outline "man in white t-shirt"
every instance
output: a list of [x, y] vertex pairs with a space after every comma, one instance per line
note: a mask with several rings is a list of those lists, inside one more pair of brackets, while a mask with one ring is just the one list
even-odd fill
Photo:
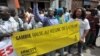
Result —
[[38, 20], [31, 11], [33, 10], [30, 8], [29, 8], [25, 14], [24, 22], [23, 25], [25, 30], [34, 29], [39, 28], [43, 26], [41, 21]]
[[17, 16], [16, 13], [15, 9], [11, 8], [10, 10], [10, 14], [11, 16], [10, 21], [14, 22], [15, 26], [16, 26], [18, 31], [23, 31], [24, 29], [23, 30], [24, 26], [23, 28], [23, 23], [22, 19]]
[[16, 56], [16, 55], [12, 46], [11, 37], [12, 33], [17, 31], [17, 26], [16, 28], [14, 22], [10, 21], [11, 18], [13, 19], [11, 16], [10, 18], [9, 8], [5, 6], [0, 6], [0, 56]]

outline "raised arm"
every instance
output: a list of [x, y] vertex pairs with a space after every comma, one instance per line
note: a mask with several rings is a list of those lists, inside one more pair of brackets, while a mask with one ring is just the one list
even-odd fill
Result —
[[39, 13], [38, 4], [37, 2], [34, 2], [34, 7], [33, 12], [34, 14], [36, 19], [40, 20], [42, 22], [44, 21], [42, 19], [45, 17], [41, 17]]

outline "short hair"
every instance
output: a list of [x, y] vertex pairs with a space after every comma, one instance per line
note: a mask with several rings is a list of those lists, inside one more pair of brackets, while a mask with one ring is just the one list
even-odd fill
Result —
[[99, 12], [95, 9], [91, 9], [91, 14], [92, 16], [96, 16], [98, 13]]
[[11, 8], [10, 9], [10, 15], [14, 17], [16, 14], [16, 13], [15, 9]]
[[28, 7], [27, 11], [30, 13], [32, 13], [32, 8], [30, 7]]
[[4, 11], [10, 13], [10, 11], [8, 7], [6, 6], [0, 6], [0, 10], [6, 10]]

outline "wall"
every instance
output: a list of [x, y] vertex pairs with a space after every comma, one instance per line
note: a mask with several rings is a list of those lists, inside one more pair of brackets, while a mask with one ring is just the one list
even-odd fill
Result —
[[91, 3], [91, 8], [94, 8], [98, 6], [96, 5], [98, 5], [100, 0], [92, 0]]
[[59, 7], [59, 0], [53, 0], [55, 1], [50, 1], [50, 7], [54, 9], [60, 8]]
[[14, 0], [7, 0], [7, 4], [9, 8], [11, 8], [15, 9], [15, 10], [18, 15], [18, 10], [17, 10], [15, 5]]
[[71, 8], [72, 6], [72, 11], [76, 9], [77, 8], [78, 8], [82, 7], [83, 3], [82, 0], [74, 0], [72, 1], [72, 5]]

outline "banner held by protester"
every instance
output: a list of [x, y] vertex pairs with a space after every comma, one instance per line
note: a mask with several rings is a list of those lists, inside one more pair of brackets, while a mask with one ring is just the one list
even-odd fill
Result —
[[13, 46], [15, 50], [18, 55], [18, 56], [22, 56], [26, 55], [31, 56], [35, 56], [47, 53], [51, 51], [53, 51], [60, 48], [73, 44], [79, 41], [80, 36], [79, 31], [79, 22], [75, 21], [73, 22], [71, 22], [57, 25], [46, 27], [33, 30], [24, 31], [22, 32], [14, 33], [14, 35], [12, 37]]

